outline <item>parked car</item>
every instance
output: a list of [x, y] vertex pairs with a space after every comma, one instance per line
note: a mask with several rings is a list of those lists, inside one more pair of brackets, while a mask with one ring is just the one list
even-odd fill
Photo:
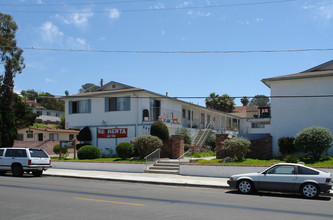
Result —
[[14, 176], [22, 176], [24, 172], [30, 173], [31, 171], [34, 176], [41, 176], [44, 170], [51, 167], [51, 160], [49, 156], [43, 149], [35, 148], [0, 148], [0, 174], [3, 175], [10, 170]]
[[287, 163], [278, 163], [261, 172], [255, 173], [250, 173], [235, 175], [231, 176], [227, 183], [229, 184], [230, 188], [237, 189], [241, 193], [248, 194], [254, 191], [268, 191], [291, 192], [299, 192], [306, 198], [315, 198], [322, 192], [328, 192], [332, 187], [332, 183], [331, 174], [319, 170], [314, 168], [299, 164]]

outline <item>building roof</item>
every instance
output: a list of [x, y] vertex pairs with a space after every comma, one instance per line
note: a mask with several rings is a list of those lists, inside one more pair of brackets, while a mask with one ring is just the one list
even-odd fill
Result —
[[27, 130], [25, 129], [33, 130], [42, 131], [50, 133], [64, 133], [73, 134], [77, 134], [80, 132], [76, 130], [73, 130], [61, 129], [57, 129], [41, 128], [28, 127], [26, 128], [18, 129], [18, 131]]
[[260, 80], [267, 86], [270, 87], [270, 83], [273, 81], [291, 80], [300, 79], [314, 78], [323, 77], [328, 77], [333, 76], [333, 68], [332, 63], [333, 65], [333, 60], [332, 60], [319, 65], [302, 72], [293, 74], [285, 75], [269, 78], [264, 79]]
[[[223, 113], [223, 114], [239, 118], [239, 116], [233, 115], [231, 113], [227, 113], [208, 108], [198, 105], [180, 100], [176, 98], [163, 95], [147, 90], [130, 86], [113, 81], [111, 81], [97, 91], [78, 94], [67, 96], [62, 96], [61, 99], [65, 99], [82, 98], [96, 97], [115, 94], [121, 93], [136, 92], [145, 92], [153, 95], [157, 98], [165, 98], [185, 104], [192, 106], [193, 106], [208, 110], [215, 112]], [[114, 89], [108, 90], [112, 84], [119, 86], [119, 87]]]

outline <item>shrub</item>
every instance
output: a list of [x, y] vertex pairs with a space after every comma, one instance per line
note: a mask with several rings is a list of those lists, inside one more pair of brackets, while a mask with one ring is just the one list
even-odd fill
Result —
[[287, 155], [284, 160], [288, 163], [298, 163], [299, 162], [299, 158], [295, 155], [290, 154], [292, 155]]
[[155, 136], [145, 135], [143, 136], [137, 137], [134, 146], [135, 148], [141, 157], [144, 157], [151, 153], [155, 150], [162, 147], [163, 145], [163, 143], [161, 139]]
[[185, 136], [184, 137], [184, 144], [187, 145], [191, 145], [191, 141], [192, 143], [190, 135], [187, 129], [183, 128], [181, 130], [176, 132], [176, 134], [181, 135]]
[[77, 154], [79, 159], [95, 159], [100, 158], [102, 154], [100, 149], [98, 147], [90, 145], [85, 145], [78, 150]]
[[278, 139], [279, 152], [280, 151], [282, 155], [288, 155], [293, 154], [297, 152], [297, 150], [294, 143], [295, 138], [291, 137], [282, 137]]
[[210, 133], [210, 134], [206, 142], [206, 145], [211, 146], [212, 150], [215, 151], [216, 145], [216, 134], [214, 133]]
[[160, 121], [158, 121], [154, 122], [151, 126], [151, 130], [150, 133], [152, 136], [156, 136], [160, 138], [160, 139], [164, 141], [169, 139], [169, 131], [167, 127], [164, 123]]
[[304, 129], [297, 134], [295, 138], [295, 144], [297, 149], [302, 152], [307, 153], [314, 158], [320, 158], [320, 157], [332, 144], [333, 137], [329, 129], [328, 129], [321, 127], [312, 127]]
[[62, 148], [61, 149], [60, 144], [56, 144], [53, 148], [53, 152], [58, 155], [60, 156], [61, 153], [61, 157], [65, 158], [66, 157], [67, 157], [69, 153], [67, 149], [68, 148]]
[[134, 151], [133, 147], [130, 143], [122, 142], [117, 145], [116, 150], [120, 158], [121, 157], [123, 159], [129, 158], [133, 155]]
[[246, 154], [250, 151], [249, 148], [249, 147], [251, 143], [250, 141], [244, 138], [239, 137], [235, 137], [231, 139], [229, 139], [224, 141], [222, 148], [222, 149], [226, 151], [227, 156], [233, 157], [232, 158], [236, 161], [243, 161], [245, 157]]

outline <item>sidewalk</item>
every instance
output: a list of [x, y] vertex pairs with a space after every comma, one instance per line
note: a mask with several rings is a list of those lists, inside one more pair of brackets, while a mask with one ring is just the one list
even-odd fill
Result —
[[70, 177], [79, 178], [94, 179], [109, 180], [131, 182], [149, 183], [156, 184], [175, 185], [192, 186], [201, 187], [224, 188], [228, 188], [227, 182], [228, 178], [219, 178], [205, 177], [189, 176], [166, 174], [137, 173], [112, 172], [106, 171], [77, 170], [67, 169], [49, 169], [46, 171], [44, 171], [44, 175], [53, 176]]

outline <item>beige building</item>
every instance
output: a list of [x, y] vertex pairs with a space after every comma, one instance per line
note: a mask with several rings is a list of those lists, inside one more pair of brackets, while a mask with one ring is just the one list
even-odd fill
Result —
[[19, 129], [18, 132], [18, 136], [17, 140], [20, 141], [43, 142], [46, 141], [60, 141], [73, 140], [79, 132], [80, 131], [72, 130], [56, 129], [40, 128], [26, 127], [28, 128]]

